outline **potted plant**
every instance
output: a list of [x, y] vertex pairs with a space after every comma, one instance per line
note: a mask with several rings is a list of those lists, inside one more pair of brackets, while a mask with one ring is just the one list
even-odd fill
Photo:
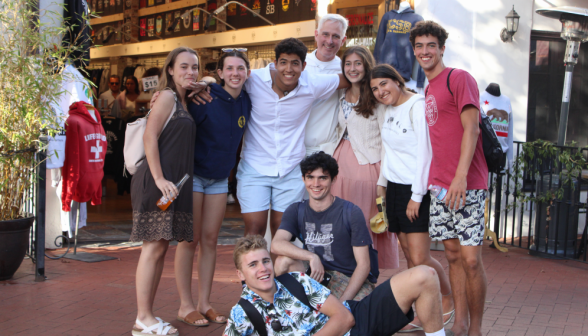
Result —
[[57, 128], [56, 115], [52, 107], [62, 93], [60, 88], [65, 76], [62, 72], [73, 52], [79, 48], [70, 43], [62, 43], [59, 38], [72, 31], [71, 27], [66, 28], [62, 23], [57, 25], [41, 23], [44, 14], [58, 19], [61, 15], [54, 12], [39, 13], [39, 0], [15, 0], [0, 2], [0, 102], [0, 280], [10, 279], [23, 261], [28, 245], [30, 228], [34, 221], [32, 191], [37, 179], [35, 175], [36, 159], [36, 152], [44, 149], [39, 140], [44, 129], [50, 136]]

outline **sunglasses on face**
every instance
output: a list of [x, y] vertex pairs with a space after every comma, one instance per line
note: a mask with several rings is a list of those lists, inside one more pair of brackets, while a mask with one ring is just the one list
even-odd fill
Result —
[[110, 82], [111, 85], [118, 85], [121, 83], [117, 82]]
[[234, 51], [241, 52], [246, 52], [247, 50], [247, 48], [222, 48], [221, 50], [226, 53], [229, 53]]

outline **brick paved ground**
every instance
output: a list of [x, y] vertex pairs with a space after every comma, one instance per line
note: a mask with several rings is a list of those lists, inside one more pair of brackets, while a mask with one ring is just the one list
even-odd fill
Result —
[[[86, 250], [120, 258], [116, 260], [89, 264], [71, 260], [46, 260], [47, 282], [35, 283], [30, 259], [25, 261], [13, 280], [0, 282], [0, 335], [129, 335], [136, 313], [134, 279], [136, 264], [140, 252], [139, 248], [106, 248]], [[484, 322], [484, 329], [487, 335], [588, 335], [588, 265], [572, 261], [550, 260], [529, 256], [525, 250], [511, 249], [509, 253], [504, 253], [485, 247], [484, 258], [489, 284]], [[179, 302], [173, 274], [173, 258], [176, 247], [170, 247], [163, 276], [155, 303], [158, 316], [173, 323], [180, 331], [181, 335], [221, 335], [225, 326], [214, 324], [205, 328], [191, 327], [174, 320]], [[211, 301], [219, 311], [227, 313], [240, 295], [240, 287], [232, 263], [232, 246], [219, 246], [219, 257]], [[381, 277], [382, 281], [400, 270], [383, 270]], [[438, 259], [443, 260], [442, 252], [433, 252]], [[406, 268], [406, 263], [401, 261], [402, 268]]]

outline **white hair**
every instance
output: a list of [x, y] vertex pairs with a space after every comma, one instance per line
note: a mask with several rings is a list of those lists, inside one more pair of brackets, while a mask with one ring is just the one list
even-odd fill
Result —
[[327, 14], [323, 16], [322, 16], [320, 20], [319, 21], [317, 30], [320, 32], [321, 31], [323, 26], [326, 21], [331, 21], [335, 22], [340, 23], [340, 24], [342, 28], [342, 37], [346, 36], [346, 32], [349, 24], [349, 20], [339, 14]]

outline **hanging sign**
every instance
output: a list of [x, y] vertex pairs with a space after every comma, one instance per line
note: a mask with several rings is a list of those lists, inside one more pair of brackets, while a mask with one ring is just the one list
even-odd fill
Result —
[[144, 90], [145, 91], [151, 90], [157, 88], [158, 84], [158, 76], [149, 76], [151, 77], [146, 77], [142, 78], [142, 82]]

